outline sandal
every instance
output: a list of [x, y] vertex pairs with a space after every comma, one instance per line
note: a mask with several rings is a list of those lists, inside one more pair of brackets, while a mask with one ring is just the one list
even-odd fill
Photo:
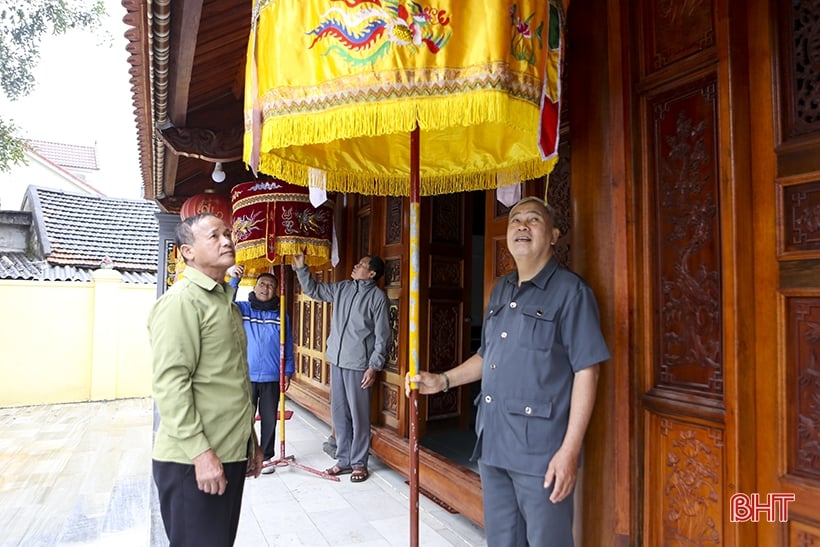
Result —
[[350, 479], [351, 482], [356, 483], [364, 482], [368, 478], [369, 474], [368, 473], [367, 468], [361, 467], [353, 468], [352, 473]]
[[353, 469], [349, 467], [342, 468], [337, 465], [333, 465], [335, 466], [329, 468], [325, 470], [325, 473], [332, 476], [336, 476], [345, 474], [349, 474], [353, 472]]

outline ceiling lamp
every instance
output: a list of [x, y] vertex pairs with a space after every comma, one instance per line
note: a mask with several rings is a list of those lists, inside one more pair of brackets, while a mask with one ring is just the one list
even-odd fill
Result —
[[211, 176], [212, 180], [216, 183], [221, 183], [225, 181], [226, 175], [223, 169], [222, 162], [216, 162]]

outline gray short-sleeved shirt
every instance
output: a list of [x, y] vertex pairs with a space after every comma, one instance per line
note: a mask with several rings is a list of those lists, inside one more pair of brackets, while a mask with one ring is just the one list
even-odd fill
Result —
[[478, 351], [483, 360], [481, 395], [477, 398], [478, 412], [476, 427], [478, 439], [474, 457], [480, 457], [482, 463], [534, 475], [543, 475], [551, 458], [561, 445], [567, 428], [572, 386], [575, 372], [609, 359], [610, 355], [601, 331], [597, 305], [591, 289], [579, 276], [563, 268], [552, 258], [537, 276], [518, 287], [518, 274], [514, 272], [500, 279], [492, 291], [485, 315], [481, 346]]

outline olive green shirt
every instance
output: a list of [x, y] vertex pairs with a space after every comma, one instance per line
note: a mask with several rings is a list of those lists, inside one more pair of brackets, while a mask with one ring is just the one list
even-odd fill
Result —
[[254, 416], [246, 352], [246, 338], [240, 311], [233, 301], [233, 288], [226, 284], [220, 284], [192, 267], [187, 267], [183, 278], [174, 284], [154, 305], [149, 315], [148, 328], [153, 354], [153, 396], [161, 417], [153, 450], [154, 460], [191, 464], [192, 459], [211, 448], [223, 463], [247, 460]]

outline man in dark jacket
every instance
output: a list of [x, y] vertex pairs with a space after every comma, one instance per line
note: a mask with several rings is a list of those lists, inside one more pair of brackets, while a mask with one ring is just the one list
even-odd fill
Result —
[[[240, 309], [247, 338], [247, 347], [249, 370], [252, 389], [252, 402], [257, 408], [261, 418], [260, 429], [260, 445], [264, 454], [263, 474], [273, 473], [276, 468], [270, 463], [274, 460], [277, 414], [277, 404], [281, 391], [287, 391], [294, 368], [292, 333], [288, 316], [285, 313], [285, 343], [284, 347], [285, 367], [284, 385], [280, 387], [280, 339], [281, 319], [278, 294], [278, 279], [270, 273], [263, 273], [258, 277], [253, 290], [248, 297], [248, 301], [235, 302]], [[238, 265], [227, 270], [232, 278], [230, 284], [236, 289], [245, 269]]]
[[333, 475], [351, 473], [351, 482], [362, 482], [368, 478], [367, 466], [370, 444], [370, 396], [377, 374], [385, 365], [390, 334], [387, 297], [376, 283], [384, 272], [384, 262], [377, 256], [365, 256], [352, 268], [351, 279], [333, 283], [318, 283], [312, 277], [302, 255], [294, 255], [293, 265], [304, 294], [314, 299], [333, 303], [331, 325], [326, 354], [331, 364], [331, 411], [337, 446], [335, 457], [338, 463], [325, 471]]

